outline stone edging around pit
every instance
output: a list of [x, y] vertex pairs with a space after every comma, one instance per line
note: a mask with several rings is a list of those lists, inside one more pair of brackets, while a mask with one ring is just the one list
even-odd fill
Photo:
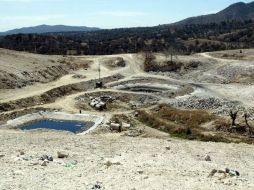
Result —
[[17, 118], [12, 120], [7, 121], [7, 123], [3, 125], [0, 125], [0, 128], [18, 128], [21, 126], [34, 121], [38, 120], [42, 120], [46, 119], [70, 121], [87, 122], [91, 122], [95, 124], [87, 130], [82, 133], [78, 134], [79, 135], [85, 135], [93, 131], [94, 130], [103, 122], [104, 118], [100, 116], [93, 115], [87, 114], [71, 114], [60, 112], [38, 112], [36, 113], [28, 114]]

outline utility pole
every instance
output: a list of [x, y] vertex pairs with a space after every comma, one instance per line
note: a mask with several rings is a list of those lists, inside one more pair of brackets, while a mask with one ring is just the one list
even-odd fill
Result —
[[100, 62], [99, 65], [99, 69], [98, 67], [99, 77], [99, 83], [101, 79], [101, 73]]
[[97, 83], [96, 81], [96, 88], [102, 88], [103, 86], [103, 84], [101, 80], [101, 67], [99, 62], [98, 72], [99, 76], [99, 79]]

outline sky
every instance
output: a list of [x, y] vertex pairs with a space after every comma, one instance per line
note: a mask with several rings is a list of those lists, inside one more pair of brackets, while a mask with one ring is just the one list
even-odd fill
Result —
[[[169, 24], [183, 19], [188, 17], [214, 13], [219, 11], [234, 3], [241, 1], [239, 0], [0, 0], [0, 31], [5, 31], [16, 28], [46, 24], [52, 25], [61, 24], [75, 26], [84, 26], [106, 28], [136, 27], [143, 26], [155, 26], [161, 24]], [[244, 0], [242, 2], [251, 2], [254, 0]]]

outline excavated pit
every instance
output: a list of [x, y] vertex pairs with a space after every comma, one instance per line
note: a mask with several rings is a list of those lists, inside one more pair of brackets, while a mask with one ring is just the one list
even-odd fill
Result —
[[28, 114], [6, 122], [6, 124], [2, 125], [0, 125], [0, 128], [5, 129], [23, 130], [44, 129], [51, 130], [68, 131], [73, 133], [82, 134], [86, 134], [97, 128], [97, 126], [101, 124], [104, 118], [96, 115], [84, 114], [70, 114], [59, 112], [38, 112], [36, 113]]

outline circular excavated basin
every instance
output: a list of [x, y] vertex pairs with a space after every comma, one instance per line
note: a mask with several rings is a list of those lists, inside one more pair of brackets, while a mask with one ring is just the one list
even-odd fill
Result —
[[0, 128], [15, 129], [29, 130], [36, 129], [48, 129], [65, 131], [74, 132], [72, 133], [86, 134], [97, 128], [102, 122], [104, 118], [96, 115], [84, 114], [72, 114], [57, 112], [40, 112], [36, 113], [28, 114], [12, 120], [9, 120], [5, 125], [1, 125]]
[[152, 93], [168, 91], [175, 91], [179, 89], [179, 86], [175, 85], [157, 84], [142, 84], [136, 83], [138, 84], [128, 84], [115, 86], [114, 88], [118, 90], [124, 90], [138, 92], [148, 92]]

